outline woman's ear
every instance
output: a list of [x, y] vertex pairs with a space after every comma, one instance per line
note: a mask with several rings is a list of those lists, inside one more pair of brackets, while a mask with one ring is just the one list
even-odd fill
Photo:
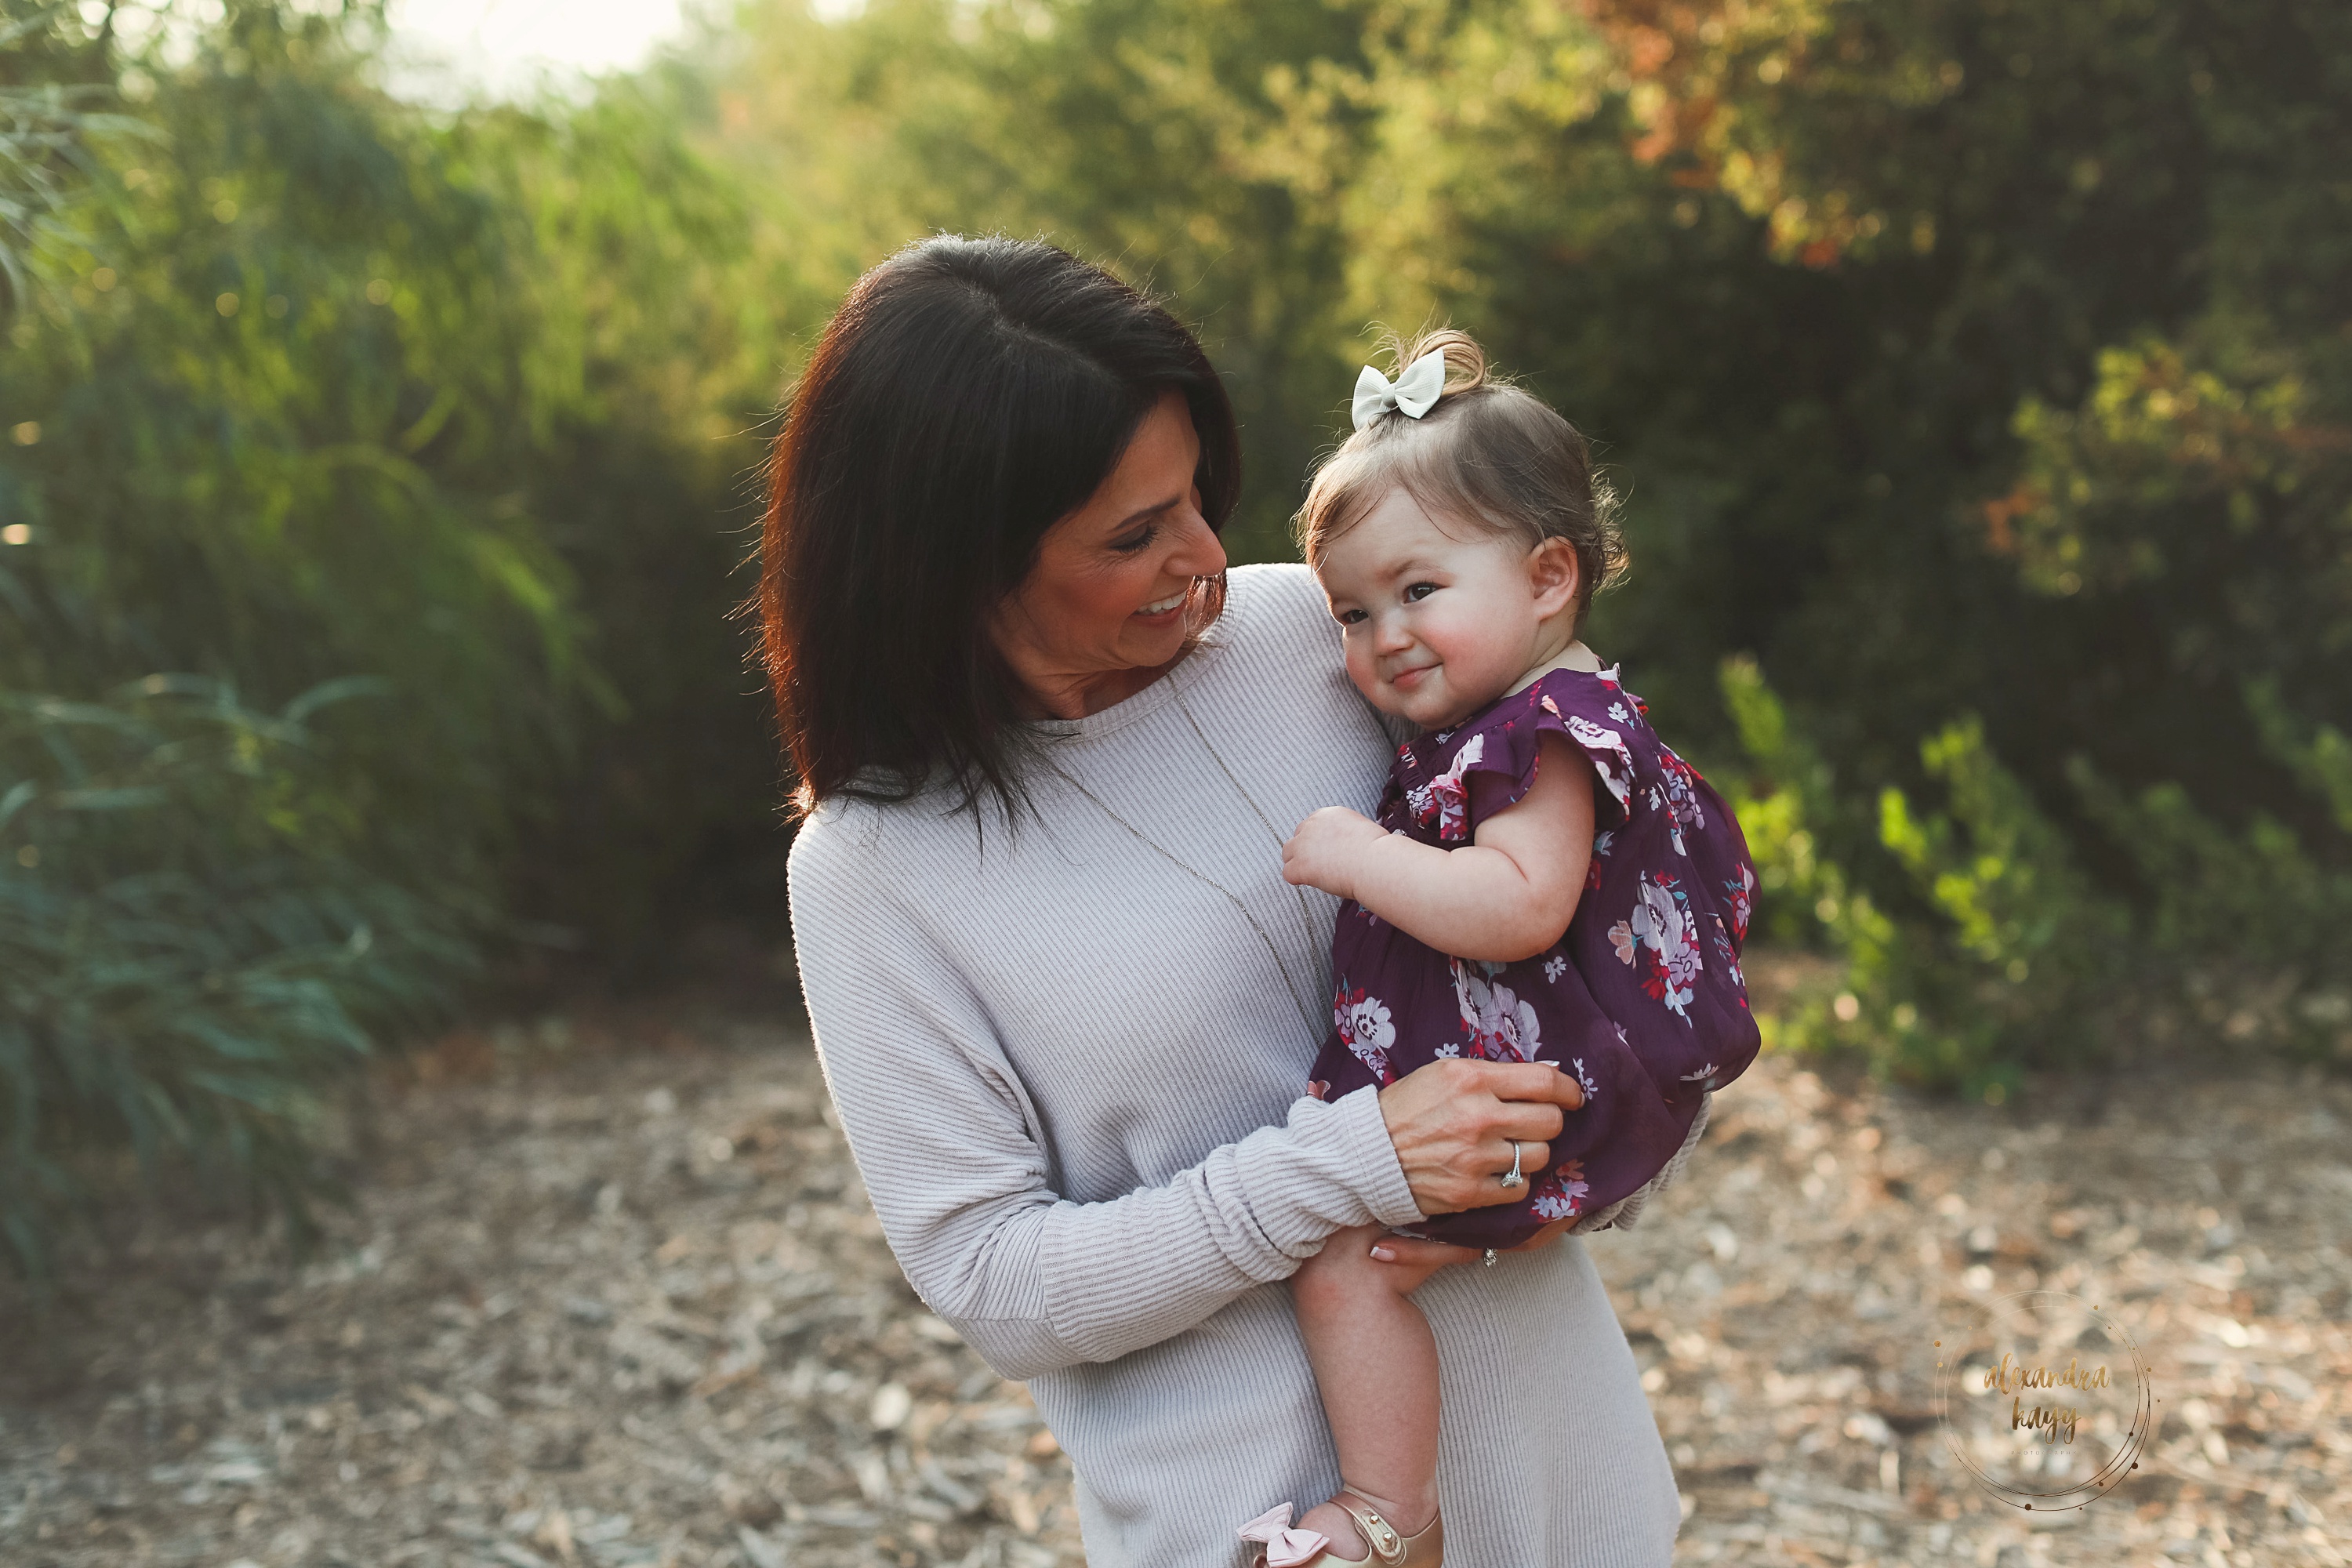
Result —
[[1551, 536], [1542, 541], [1528, 553], [1527, 564], [1538, 614], [1543, 620], [1573, 609], [1580, 585], [1580, 572], [1576, 550], [1570, 541]]

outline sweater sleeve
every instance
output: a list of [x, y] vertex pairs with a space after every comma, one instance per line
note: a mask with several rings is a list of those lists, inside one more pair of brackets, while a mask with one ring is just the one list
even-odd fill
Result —
[[1370, 1223], [1404, 1226], [1419, 1219], [1372, 1089], [1328, 1104], [1302, 1099], [1283, 1125], [1264, 1127], [1165, 1181], [1105, 1202], [1076, 1204], [1056, 1194], [1035, 1110], [975, 997], [903, 908], [812, 864], [803, 844], [793, 856], [792, 907], [805, 995], [828, 1087], [887, 1238], [914, 1289], [1003, 1376], [1024, 1379], [1078, 1363], [1108, 1361], [1191, 1329], [1252, 1288], [1288, 1277], [1337, 1228]]

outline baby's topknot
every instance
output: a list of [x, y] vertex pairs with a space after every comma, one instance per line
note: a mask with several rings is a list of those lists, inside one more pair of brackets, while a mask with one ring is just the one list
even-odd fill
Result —
[[1422, 330], [1410, 342], [1391, 329], [1383, 329], [1375, 347], [1375, 356], [1384, 355], [1391, 360], [1391, 374], [1392, 377], [1431, 353], [1443, 351], [1445, 367], [1444, 395], [1454, 395], [1476, 390], [1493, 382], [1501, 385], [1500, 379], [1492, 377], [1484, 350], [1468, 333], [1449, 327]]

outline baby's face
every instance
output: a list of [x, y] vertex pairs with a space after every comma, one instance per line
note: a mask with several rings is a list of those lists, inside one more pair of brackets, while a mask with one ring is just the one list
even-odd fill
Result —
[[1352, 680], [1375, 706], [1432, 730], [1448, 728], [1510, 691], [1540, 658], [1547, 617], [1528, 552], [1517, 542], [1465, 525], [1443, 529], [1405, 489], [1391, 489], [1364, 519], [1325, 548], [1314, 568], [1342, 632], [1346, 667]]

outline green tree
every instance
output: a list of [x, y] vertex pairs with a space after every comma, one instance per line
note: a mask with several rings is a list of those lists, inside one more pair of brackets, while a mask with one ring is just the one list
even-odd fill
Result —
[[[1942, 1041], [1903, 1068], [1939, 1079], [2074, 1058], [2084, 1038], [2126, 1046], [2136, 1028], [2083, 1026], [2136, 985], [2179, 1004], [2183, 954], [2112, 910], [2200, 898], [2206, 872], [2150, 860], [2137, 835], [2158, 820], [2204, 837], [2196, 864], [2276, 865], [2256, 840], [2284, 831], [2329, 877], [2352, 863], [2352, 845], [2309, 768], [2349, 714], [2344, 271], [2352, 213], [2328, 161], [2345, 140], [2352, 20], [2319, 0], [2132, 0], [2104, 9], [2027, 0], [1664, 5], [1657, 0], [1379, 0], [1248, 8], [1199, 0], [904, 1], [828, 25], [791, 5], [745, 8], [750, 41], [718, 69], [709, 133], [839, 279], [930, 226], [1042, 231], [1171, 289], [1204, 327], [1242, 401], [1254, 473], [1241, 552], [1284, 554], [1280, 519], [1336, 416], [1366, 325], [1443, 315], [1468, 327], [1598, 438], [1631, 498], [1633, 579], [1601, 606], [1595, 632], [1680, 731], [1727, 760], [1741, 754], [1717, 679], [1726, 655], [1757, 657], [1828, 781], [1793, 830], [1888, 923], [1873, 942], [1949, 982], [1941, 1001], [1885, 991], [1856, 1031], [1906, 1015]], [[2214, 973], [2236, 967], [2328, 1013], [2351, 981], [2340, 958], [2268, 950], [2208, 924]], [[1985, 946], [1985, 921], [2033, 947], [2036, 905], [2074, 907], [2047, 963]], [[1961, 982], [1978, 970], [2023, 992], [1983, 995]], [[1958, 868], [1970, 855], [2003, 867], [1978, 882]]]
[[133, 52], [76, 9], [44, 7], [11, 40], [6, 79], [111, 95], [138, 126], [42, 151], [93, 194], [25, 231], [26, 290], [0, 356], [0, 703], [12, 717], [0, 752], [12, 994], [0, 1047], [0, 1156], [13, 1168], [4, 1224], [27, 1260], [55, 1224], [75, 1151], [117, 1140], [289, 1199], [301, 1191], [311, 1097], [361, 1047], [446, 1010], [483, 949], [562, 926], [624, 969], [721, 872], [773, 892], [772, 772], [727, 616], [737, 542], [725, 515], [772, 339], [757, 291], [729, 274], [750, 258], [743, 206], [680, 140], [659, 84], [618, 83], [588, 104], [425, 112], [376, 86], [377, 19], [245, 0], [163, 54]]

